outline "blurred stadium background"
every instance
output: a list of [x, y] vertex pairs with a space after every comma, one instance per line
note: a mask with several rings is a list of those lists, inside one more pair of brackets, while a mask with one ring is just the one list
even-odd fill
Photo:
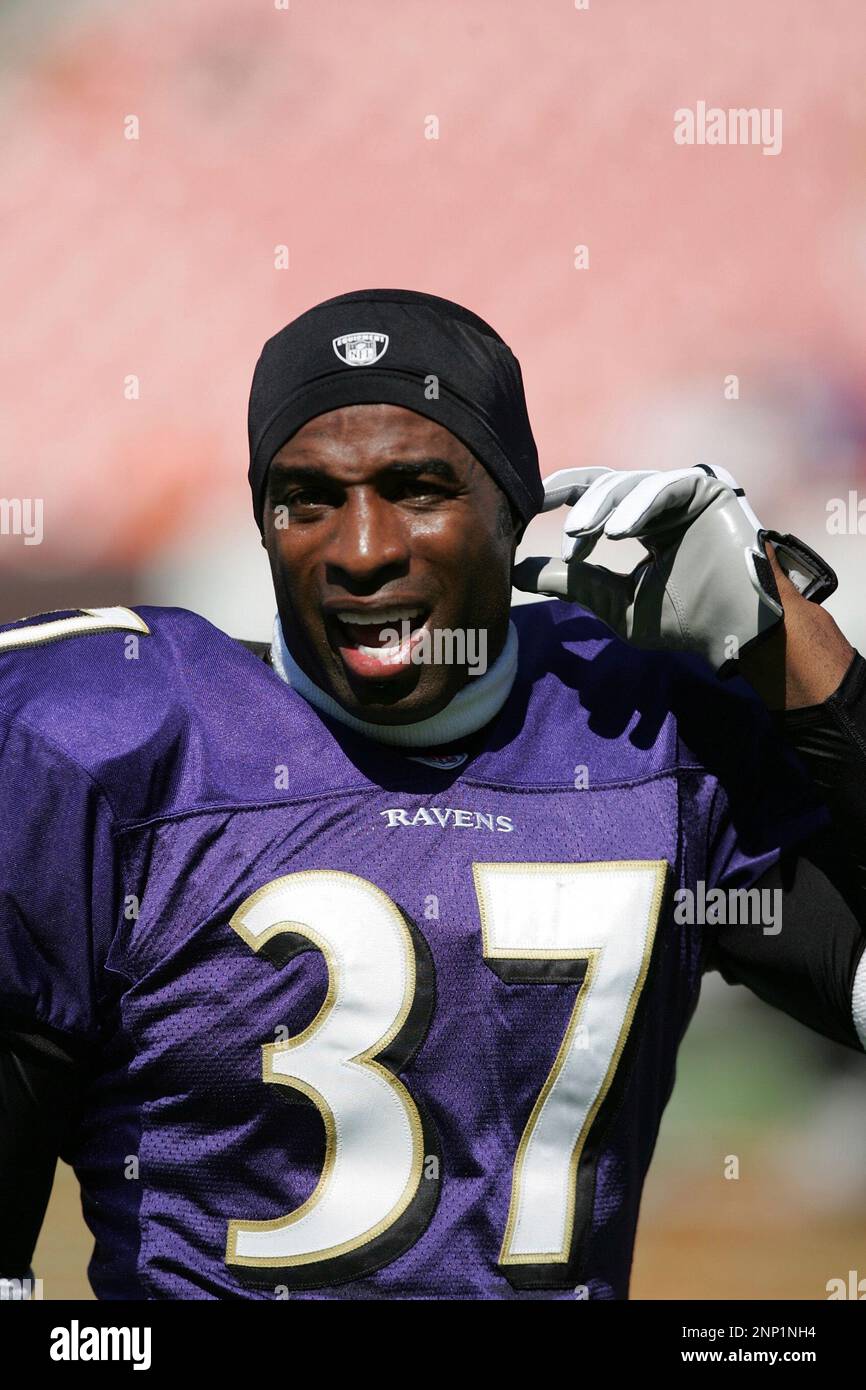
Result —
[[[455, 297], [491, 320], [519, 354], [545, 473], [569, 465], [673, 467], [708, 461], [734, 471], [768, 526], [795, 531], [826, 555], [841, 577], [831, 608], [855, 645], [866, 651], [864, 536], [827, 534], [828, 502], [866, 493], [866, 53], [862, 0], [792, 6], [789, 0], [594, 1], [583, 11], [572, 1], [346, 0], [206, 0], [118, 5], [105, 0], [5, 0], [0, 10], [0, 285], [4, 307], [2, 497], [44, 499], [43, 543], [0, 534], [0, 620], [58, 607], [150, 603], [190, 606], [236, 636], [268, 637], [274, 605], [246, 491], [245, 405], [251, 371], [262, 341], [310, 303], [351, 288], [399, 284]], [[632, 1289], [635, 1298], [824, 1298], [827, 1279], [866, 1269], [866, 1072], [862, 1058], [821, 1040], [712, 977], [685, 1045], [644, 1201]], [[783, 152], [772, 158], [756, 147], [677, 147], [672, 138], [674, 109], [697, 103], [783, 109]], [[89, 1250], [73, 1176], [61, 1167], [36, 1261], [48, 1298], [89, 1297], [84, 1271]], [[557, 521], [534, 522], [523, 553], [556, 546]], [[636, 558], [622, 546], [596, 555], [622, 569]], [[724, 1179], [725, 1156], [739, 1156], [740, 1180]], [[589, 269], [574, 268], [575, 246], [589, 247]], [[739, 399], [724, 398], [728, 375], [739, 377]], [[424, 138], [429, 115], [440, 120], [439, 139]], [[288, 247], [288, 269], [275, 268], [277, 247]]]

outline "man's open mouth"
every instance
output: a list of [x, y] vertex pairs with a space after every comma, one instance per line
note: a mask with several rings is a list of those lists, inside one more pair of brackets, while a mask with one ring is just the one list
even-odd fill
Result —
[[405, 605], [366, 609], [362, 611], [349, 609], [332, 611], [328, 616], [334, 644], [349, 670], [357, 676], [379, 678], [399, 674], [411, 661], [412, 647], [417, 644], [431, 611], [419, 606]]

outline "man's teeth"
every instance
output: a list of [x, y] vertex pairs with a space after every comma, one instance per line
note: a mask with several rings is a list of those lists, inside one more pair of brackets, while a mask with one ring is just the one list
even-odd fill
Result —
[[385, 609], [372, 612], [362, 613], [347, 611], [341, 611], [336, 614], [338, 620], [345, 624], [353, 626], [374, 626], [381, 627], [390, 623], [399, 622], [406, 620], [410, 621], [420, 616], [422, 609]]
[[[424, 609], [409, 607], [397, 607], [361, 612], [346, 610], [338, 611], [335, 616], [350, 629], [369, 628], [375, 645], [362, 644], [355, 639], [356, 649], [361, 655], [372, 657], [384, 664], [396, 664], [407, 660], [419, 629], [413, 626], [422, 617]], [[391, 640], [383, 643], [386, 633]]]

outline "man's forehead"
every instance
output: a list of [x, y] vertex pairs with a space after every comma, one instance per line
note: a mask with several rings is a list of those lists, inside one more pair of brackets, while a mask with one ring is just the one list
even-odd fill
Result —
[[470, 466], [476, 463], [473, 455], [460, 440], [442, 425], [418, 413], [403, 407], [387, 405], [352, 405], [319, 415], [307, 422], [274, 455], [271, 465], [286, 466], [366, 456], [384, 463], [391, 456], [406, 460], [439, 457], [458, 465]]

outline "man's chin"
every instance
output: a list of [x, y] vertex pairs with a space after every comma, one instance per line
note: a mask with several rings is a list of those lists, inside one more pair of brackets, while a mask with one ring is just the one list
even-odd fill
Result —
[[428, 668], [414, 668], [378, 680], [372, 677], [362, 679], [345, 672], [342, 680], [333, 682], [331, 694], [346, 711], [355, 717], [371, 723], [392, 724], [408, 724], [432, 717], [447, 705], [464, 681], [455, 681], [453, 671], [445, 678], [436, 678], [437, 673]]

